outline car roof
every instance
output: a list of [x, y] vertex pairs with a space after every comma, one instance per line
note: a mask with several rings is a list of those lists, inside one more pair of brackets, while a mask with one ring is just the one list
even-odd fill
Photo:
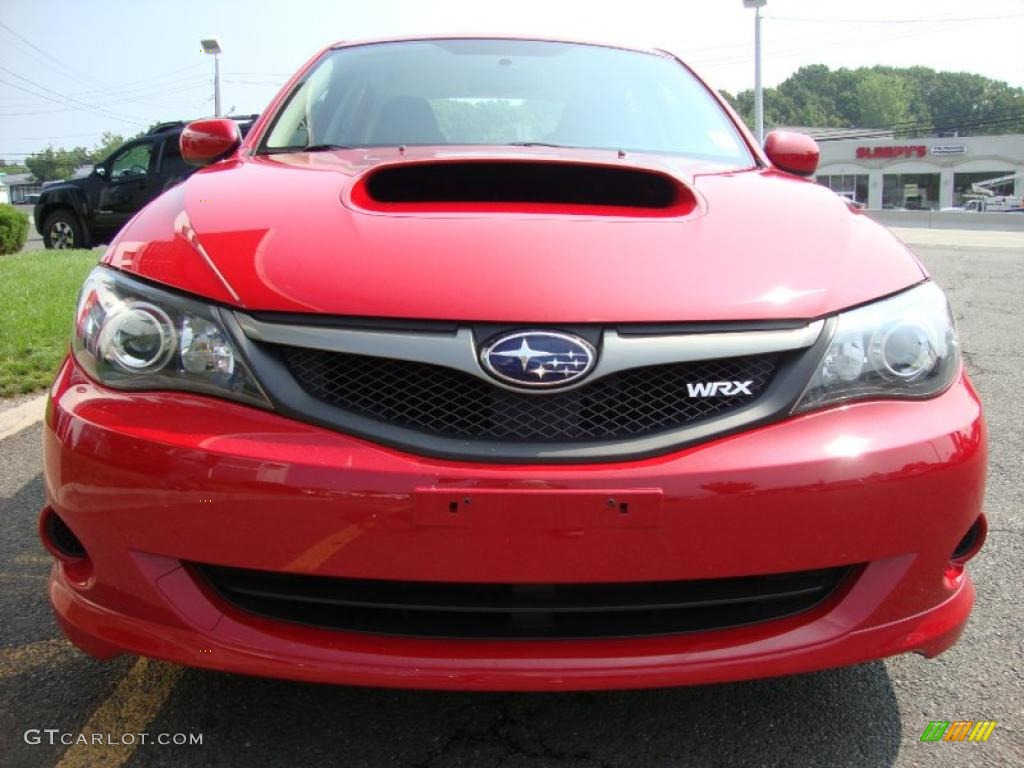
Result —
[[660, 49], [635, 46], [614, 42], [586, 40], [567, 37], [544, 35], [471, 34], [430, 34], [426, 35], [398, 36], [338, 41], [327, 48], [334, 49], [383, 43], [437, 41], [446, 40], [511, 40], [559, 43], [617, 49], [671, 58], [675, 58], [669, 53]]
[[[180, 133], [193, 120], [169, 121], [155, 125], [151, 130], [147, 131], [146, 136], [152, 136], [165, 133]], [[255, 121], [260, 116], [257, 114], [250, 114], [246, 115], [230, 115], [224, 116], [224, 119], [230, 119], [240, 123], [250, 123]]]

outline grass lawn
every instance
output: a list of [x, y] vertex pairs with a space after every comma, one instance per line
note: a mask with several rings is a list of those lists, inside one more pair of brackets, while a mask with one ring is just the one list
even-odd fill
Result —
[[0, 257], [0, 398], [43, 389], [50, 384], [57, 367], [68, 349], [75, 304], [80, 287], [90, 269], [97, 263], [100, 253], [89, 250], [41, 250]]

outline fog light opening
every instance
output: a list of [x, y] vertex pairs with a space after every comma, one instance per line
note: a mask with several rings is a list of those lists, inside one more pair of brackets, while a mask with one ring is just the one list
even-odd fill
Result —
[[68, 562], [75, 562], [83, 560], [87, 557], [87, 553], [81, 542], [74, 533], [67, 525], [50, 507], [46, 507], [43, 511], [40, 522], [40, 530], [41, 538], [48, 551], [59, 559]]
[[987, 536], [987, 522], [984, 515], [979, 515], [952, 552], [950, 560], [952, 564], [963, 566], [967, 562], [976, 555], [981, 548]]

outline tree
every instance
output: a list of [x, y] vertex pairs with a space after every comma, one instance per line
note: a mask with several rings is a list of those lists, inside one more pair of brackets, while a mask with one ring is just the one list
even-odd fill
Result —
[[121, 145], [127, 140], [121, 135], [108, 131], [103, 133], [102, 137], [96, 146], [89, 153], [89, 160], [94, 163], [100, 163], [108, 157]]
[[[822, 65], [804, 66], [776, 87], [764, 89], [765, 125], [862, 128], [890, 128], [900, 137], [911, 137], [936, 132], [976, 135], [1024, 132], [1024, 89], [971, 73], [937, 71], [924, 67], [897, 68], [880, 66], [832, 70]], [[747, 90], [734, 95], [725, 94], [748, 124], [753, 124], [753, 91]]]
[[856, 85], [857, 125], [864, 127], [904, 125], [909, 123], [909, 106], [908, 89], [902, 77], [869, 70], [860, 78]]
[[478, 100], [458, 99], [447, 99], [436, 102], [433, 106], [440, 129], [448, 141], [455, 143], [505, 143], [521, 141], [543, 141], [556, 129], [559, 114], [551, 108], [536, 102], [516, 102], [499, 99]]
[[87, 162], [88, 152], [85, 147], [77, 147], [71, 150], [57, 149], [50, 146], [45, 149], [26, 158], [25, 165], [37, 181], [60, 180], [70, 178], [81, 164]]

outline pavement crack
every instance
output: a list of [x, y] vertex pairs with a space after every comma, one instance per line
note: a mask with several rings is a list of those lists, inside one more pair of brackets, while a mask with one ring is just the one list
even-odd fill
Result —
[[533, 716], [522, 717], [516, 714], [512, 706], [521, 702], [520, 694], [503, 694], [487, 704], [494, 706], [496, 710], [487, 726], [482, 730], [474, 729], [471, 722], [455, 722], [460, 714], [469, 710], [478, 713], [480, 705], [476, 701], [454, 709], [448, 714], [449, 726], [446, 730], [448, 734], [424, 759], [410, 764], [408, 768], [432, 768], [451, 764], [451, 758], [461, 749], [472, 755], [477, 751], [496, 748], [502, 751], [502, 763], [511, 758], [522, 757], [533, 760], [540, 759], [553, 763], [567, 763], [582, 764], [599, 768], [616, 768], [613, 764], [603, 760], [586, 750], [574, 750], [558, 749], [546, 741], [533, 726], [538, 720]]

